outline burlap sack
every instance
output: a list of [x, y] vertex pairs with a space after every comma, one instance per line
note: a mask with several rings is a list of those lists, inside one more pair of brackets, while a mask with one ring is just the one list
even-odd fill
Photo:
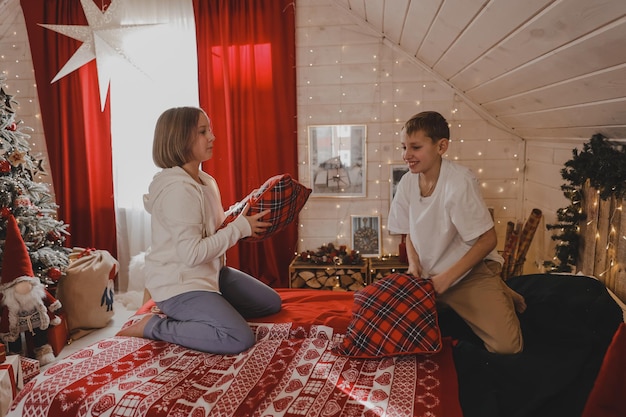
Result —
[[119, 262], [106, 250], [87, 249], [75, 247], [70, 255], [70, 263], [66, 276], [60, 279], [57, 288], [56, 297], [61, 301], [63, 310], [67, 316], [67, 324], [71, 339], [75, 340], [97, 329], [105, 327], [114, 315], [113, 304], [114, 282], [119, 270]]

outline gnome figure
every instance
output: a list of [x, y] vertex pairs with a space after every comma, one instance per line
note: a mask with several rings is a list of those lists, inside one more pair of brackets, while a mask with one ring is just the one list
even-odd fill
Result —
[[16, 219], [11, 215], [8, 219], [0, 282], [0, 338], [8, 347], [10, 352], [21, 353], [22, 349], [22, 333], [32, 334], [35, 357], [42, 366], [55, 360], [54, 354], [47, 337], [47, 330], [50, 325], [60, 324], [61, 319], [53, 313], [61, 307], [61, 303], [50, 294], [34, 273], [28, 252], [18, 227]]

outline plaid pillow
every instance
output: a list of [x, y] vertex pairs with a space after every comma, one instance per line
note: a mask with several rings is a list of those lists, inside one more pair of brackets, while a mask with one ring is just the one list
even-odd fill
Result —
[[250, 202], [250, 214], [254, 214], [259, 213], [267, 209], [272, 211], [262, 219], [273, 224], [259, 237], [253, 237], [251, 236], [244, 239], [251, 241], [259, 241], [267, 238], [278, 232], [294, 220], [305, 204], [312, 190], [304, 186], [294, 179], [288, 174], [281, 174], [270, 178], [258, 189], [253, 190], [250, 194], [235, 205], [222, 224], [219, 228], [219, 230], [237, 218], [243, 210], [247, 202]]
[[346, 356], [366, 358], [421, 353], [434, 353], [441, 349], [441, 334], [438, 326], [434, 288], [430, 280], [399, 273], [394, 273], [356, 292], [354, 296], [353, 315], [344, 339], [335, 349], [335, 353]]

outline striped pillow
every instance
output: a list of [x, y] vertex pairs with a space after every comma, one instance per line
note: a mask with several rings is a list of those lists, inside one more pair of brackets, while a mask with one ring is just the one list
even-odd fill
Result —
[[345, 356], [367, 358], [422, 353], [435, 353], [441, 349], [441, 334], [438, 326], [434, 288], [430, 280], [399, 273], [393, 273], [356, 292], [354, 296], [353, 315], [344, 339], [335, 349], [335, 353]]
[[257, 237], [248, 236], [245, 240], [252, 241], [259, 241], [268, 238], [283, 229], [295, 219], [303, 207], [312, 191], [292, 178], [289, 174], [280, 174], [267, 179], [261, 187], [253, 191], [246, 197], [232, 207], [219, 229], [224, 227], [238, 217], [243, 210], [247, 202], [250, 202], [250, 215], [259, 213], [267, 209], [271, 210], [269, 214], [264, 216], [262, 220], [272, 223], [261, 236]]

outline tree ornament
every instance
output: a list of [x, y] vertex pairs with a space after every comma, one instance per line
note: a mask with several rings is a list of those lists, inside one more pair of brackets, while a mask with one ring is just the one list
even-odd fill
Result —
[[26, 162], [25, 158], [26, 156], [26, 152], [22, 152], [17, 150], [15, 150], [9, 155], [8, 159], [11, 164], [15, 167], [22, 165]]
[[1, 207], [0, 210], [0, 216], [5, 219], [9, 217], [12, 213], [11, 209], [8, 207]]
[[30, 199], [26, 196], [22, 195], [23, 196], [19, 196], [14, 199], [14, 206], [17, 207], [28, 207], [32, 205], [32, 203]]
[[15, 103], [14, 99], [13, 101], [13, 96], [8, 94], [5, 92], [3, 87], [1, 88], [0, 89], [0, 98], [2, 101], [3, 110], [10, 114], [14, 113], [12, 107], [12, 103]]
[[[57, 300], [46, 290], [44, 285], [35, 275], [29, 256], [27, 247], [23, 239], [16, 219], [11, 215], [7, 222], [7, 230], [4, 248], [4, 256], [2, 262], [2, 276], [0, 282], [0, 338], [11, 352], [20, 353], [22, 349], [22, 334], [33, 336], [35, 358], [39, 360], [41, 366], [48, 364], [55, 359], [47, 338], [48, 327], [61, 324], [61, 318], [54, 313], [61, 308], [61, 303]], [[29, 305], [28, 309], [24, 310], [22, 305]], [[16, 301], [18, 294], [20, 302]]]
[[0, 172], [4, 173], [8, 173], [11, 172], [12, 168], [12, 166], [10, 162], [8, 160], [4, 159], [5, 160], [0, 161]]
[[55, 267], [48, 269], [47, 274], [47, 275], [53, 282], [57, 282], [62, 276], [63, 274], [61, 270]]
[[61, 238], [61, 235], [55, 231], [51, 231], [47, 233], [46, 238], [49, 242], [54, 243], [58, 242]]

